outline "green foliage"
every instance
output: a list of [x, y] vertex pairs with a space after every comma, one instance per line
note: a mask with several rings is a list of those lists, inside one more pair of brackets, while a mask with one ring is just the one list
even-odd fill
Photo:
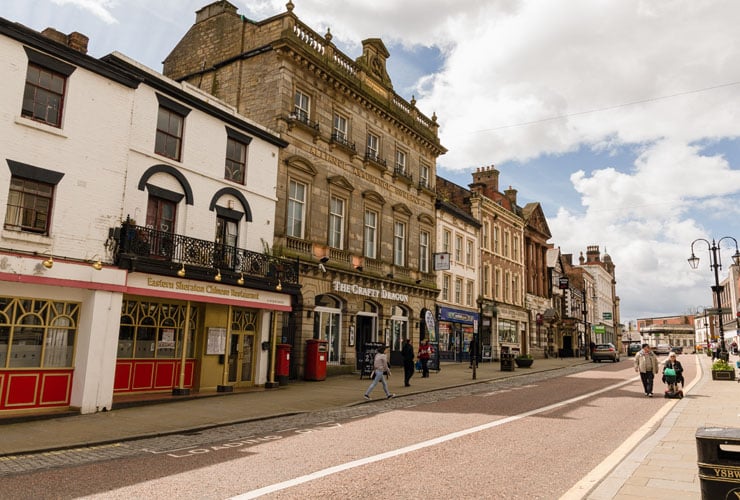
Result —
[[715, 361], [712, 366], [712, 371], [734, 371], [734, 367], [727, 362], [723, 360], [719, 360]]
[[530, 354], [521, 354], [517, 356], [516, 359], [533, 359], [532, 355]]

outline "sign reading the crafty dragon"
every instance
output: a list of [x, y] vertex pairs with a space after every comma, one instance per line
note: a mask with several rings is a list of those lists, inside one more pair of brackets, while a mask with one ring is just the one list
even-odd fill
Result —
[[378, 299], [383, 299], [392, 300], [400, 302], [408, 302], [409, 298], [407, 294], [396, 293], [383, 289], [379, 289], [364, 287], [354, 284], [350, 284], [339, 281], [334, 281], [332, 284], [333, 290], [338, 292], [349, 293], [356, 295], [360, 295]]

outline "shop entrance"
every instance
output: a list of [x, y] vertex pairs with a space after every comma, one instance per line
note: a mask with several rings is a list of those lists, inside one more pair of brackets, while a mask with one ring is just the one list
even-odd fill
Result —
[[232, 312], [232, 332], [230, 342], [228, 360], [228, 382], [236, 387], [249, 386], [253, 385], [254, 376], [255, 340], [255, 334], [257, 330], [257, 313], [253, 310], [234, 308]]
[[233, 383], [246, 382], [252, 381], [252, 362], [253, 354], [254, 336], [246, 333], [232, 333], [229, 354], [228, 382]]

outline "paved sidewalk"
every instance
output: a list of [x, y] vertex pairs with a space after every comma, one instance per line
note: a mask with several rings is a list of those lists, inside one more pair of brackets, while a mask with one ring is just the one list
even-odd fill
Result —
[[[370, 381], [357, 375], [332, 376], [321, 382], [293, 381], [279, 388], [209, 396], [122, 408], [107, 412], [16, 422], [0, 421], [0, 457], [36, 452], [73, 448], [176, 433], [227, 424], [306, 412], [327, 408], [369, 403], [361, 398]], [[700, 427], [740, 427], [740, 386], [735, 382], [711, 381], [711, 359], [704, 355], [683, 355], [682, 363], [698, 362], [697, 377], [688, 382], [683, 400], [667, 400], [657, 414], [598, 467], [565, 495], [563, 499], [587, 498], [593, 500], [616, 499], [700, 499], [695, 432]], [[498, 362], [480, 364], [476, 380], [472, 380], [472, 372], [467, 363], [443, 363], [441, 372], [432, 372], [428, 379], [416, 374], [411, 381], [411, 387], [403, 387], [402, 368], [394, 368], [389, 388], [399, 396], [512, 377], [586, 363], [582, 358], [536, 360], [531, 368], [502, 373]], [[385, 399], [380, 388], [373, 392], [374, 399]], [[631, 363], [631, 359], [623, 359], [621, 363]]]
[[[676, 500], [701, 498], [700, 481], [698, 476], [696, 430], [705, 427], [740, 428], [740, 387], [736, 381], [713, 381], [711, 377], [711, 358], [705, 355], [695, 355], [694, 362], [698, 363], [697, 377], [692, 381], [687, 381], [684, 400], [666, 400], [667, 404], [642, 430], [641, 434], [634, 437], [634, 447], [586, 497], [590, 500], [619, 499], [667, 499]], [[691, 357], [685, 355], [681, 357], [684, 364], [691, 362]], [[730, 362], [734, 365], [738, 358], [732, 355]], [[583, 498], [579, 495], [569, 498]]]

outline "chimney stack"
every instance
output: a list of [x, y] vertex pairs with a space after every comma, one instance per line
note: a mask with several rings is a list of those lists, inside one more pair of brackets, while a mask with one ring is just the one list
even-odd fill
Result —
[[498, 193], [499, 179], [499, 171], [492, 165], [490, 166], [476, 168], [476, 170], [473, 174], [473, 181], [470, 185], [471, 190], [492, 199], [496, 199], [496, 194]]
[[67, 46], [83, 54], [87, 54], [89, 38], [86, 36], [78, 32], [73, 32], [67, 35], [53, 28], [49, 27], [40, 32], [42, 35], [54, 41]]
[[508, 189], [504, 191], [504, 195], [506, 196], [510, 203], [513, 211], [516, 205], [517, 197], [517, 193], [518, 191], [510, 186], [509, 187]]

